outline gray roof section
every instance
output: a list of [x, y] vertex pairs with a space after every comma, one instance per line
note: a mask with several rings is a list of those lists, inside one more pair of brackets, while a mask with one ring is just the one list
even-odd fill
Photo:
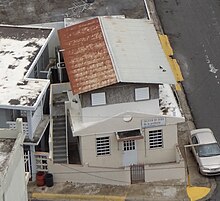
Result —
[[130, 19], [110, 18], [104, 17], [106, 18], [99, 18], [102, 25], [102, 30], [104, 34], [106, 42], [110, 52], [111, 58], [113, 62], [117, 77], [118, 81], [125, 82], [150, 83], [160, 83], [175, 84], [176, 82], [173, 74], [164, 52], [161, 45], [157, 34], [153, 24], [149, 21], [145, 19]]

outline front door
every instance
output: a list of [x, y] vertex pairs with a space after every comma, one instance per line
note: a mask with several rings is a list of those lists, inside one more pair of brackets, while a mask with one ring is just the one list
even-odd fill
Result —
[[123, 159], [123, 165], [125, 166], [129, 166], [133, 164], [137, 164], [137, 157], [136, 142], [135, 140], [129, 140], [121, 142], [123, 143], [123, 152], [124, 150]]

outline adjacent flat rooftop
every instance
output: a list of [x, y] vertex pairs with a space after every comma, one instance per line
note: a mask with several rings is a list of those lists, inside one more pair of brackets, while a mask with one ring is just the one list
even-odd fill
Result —
[[15, 142], [15, 139], [0, 139], [0, 172], [2, 172], [4, 170], [5, 166], [6, 165], [10, 155], [10, 151], [11, 152]]
[[0, 108], [6, 108], [11, 105], [16, 106], [34, 106], [39, 96], [45, 89], [49, 84], [49, 80], [37, 79], [31, 79], [25, 76], [35, 67], [38, 58], [46, 46], [51, 34], [52, 34], [53, 29], [37, 28], [32, 28], [12, 26], [0, 25], [0, 87]]

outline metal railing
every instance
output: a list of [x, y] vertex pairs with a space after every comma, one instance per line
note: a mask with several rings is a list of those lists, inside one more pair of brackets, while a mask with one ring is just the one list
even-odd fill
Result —
[[30, 156], [29, 151], [25, 151], [24, 154], [24, 158], [25, 172], [25, 179], [27, 184], [28, 182], [31, 177], [31, 173], [29, 172], [31, 172], [30, 161]]

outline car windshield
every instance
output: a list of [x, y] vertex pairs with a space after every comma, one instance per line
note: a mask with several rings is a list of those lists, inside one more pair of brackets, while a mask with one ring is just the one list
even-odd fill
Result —
[[216, 143], [212, 143], [214, 144], [207, 144], [199, 146], [197, 148], [198, 153], [199, 157], [209, 157], [213, 156], [220, 155], [220, 148], [218, 144]]

